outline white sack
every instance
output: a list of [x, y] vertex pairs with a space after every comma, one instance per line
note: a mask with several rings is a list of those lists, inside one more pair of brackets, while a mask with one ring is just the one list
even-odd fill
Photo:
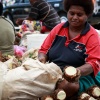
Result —
[[1, 100], [2, 95], [3, 83], [4, 82], [3, 77], [7, 72], [8, 71], [8, 67], [2, 62], [0, 60], [0, 100]]
[[20, 66], [20, 62], [19, 64], [18, 59], [15, 58], [15, 56], [12, 56], [11, 58], [4, 62], [4, 64], [6, 64], [9, 70], [13, 69]]
[[62, 78], [62, 72], [59, 67], [55, 64], [54, 63], [44, 64], [38, 61], [39, 60], [34, 60], [30, 58], [31, 59], [28, 59], [23, 63], [21, 67], [18, 67], [9, 71], [4, 77], [4, 81], [3, 92], [2, 100], [36, 100], [38, 99], [34, 97], [40, 97], [44, 95], [49, 94], [54, 91], [55, 86], [57, 81], [58, 81], [59, 78]]

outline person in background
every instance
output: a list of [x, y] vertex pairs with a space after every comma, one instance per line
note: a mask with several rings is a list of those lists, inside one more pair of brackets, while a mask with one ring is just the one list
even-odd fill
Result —
[[14, 53], [14, 49], [15, 35], [15, 31], [13, 23], [2, 15], [3, 13], [3, 5], [0, 1], [0, 51], [2, 54], [3, 55], [13, 55]]
[[[30, 20], [31, 21], [36, 20], [41, 22], [42, 26], [41, 32], [43, 32], [41, 33], [47, 32], [54, 28], [55, 26], [61, 22], [60, 19], [60, 18], [57, 13], [55, 9], [45, 0], [29, 0], [31, 5], [31, 10], [28, 17], [26, 18], [25, 19], [26, 20]], [[21, 25], [24, 19], [20, 19], [19, 17], [16, 22], [17, 25]]]
[[62, 72], [66, 65], [67, 66], [71, 66], [75, 67], [79, 72], [80, 70], [80, 76], [77, 77], [77, 81], [72, 83], [70, 82], [61, 83], [60, 86], [64, 86], [64, 88], [68, 92], [66, 93], [69, 98], [74, 96], [75, 94], [79, 94], [85, 91], [89, 88], [94, 85], [100, 86], [100, 39], [97, 32], [96, 31], [87, 21], [87, 20], [92, 14], [94, 9], [94, 5], [92, 0], [64, 0], [64, 8], [67, 14], [68, 21], [64, 23], [61, 23], [56, 26], [52, 29], [50, 33], [44, 41], [39, 50], [38, 55], [38, 59], [43, 63], [49, 62], [53, 62], [59, 66], [62, 70]]

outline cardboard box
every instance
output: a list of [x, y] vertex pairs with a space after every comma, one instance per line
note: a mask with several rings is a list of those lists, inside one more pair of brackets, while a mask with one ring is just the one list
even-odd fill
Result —
[[49, 34], [30, 34], [32, 35], [27, 35], [27, 48], [28, 50], [34, 47], [35, 48], [40, 48], [40, 47], [47, 36]]

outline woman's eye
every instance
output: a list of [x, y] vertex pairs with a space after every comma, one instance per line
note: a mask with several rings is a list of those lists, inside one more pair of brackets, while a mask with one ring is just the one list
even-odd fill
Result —
[[70, 15], [74, 15], [74, 13], [70, 12]]
[[83, 15], [81, 14], [76, 14], [80, 17]]

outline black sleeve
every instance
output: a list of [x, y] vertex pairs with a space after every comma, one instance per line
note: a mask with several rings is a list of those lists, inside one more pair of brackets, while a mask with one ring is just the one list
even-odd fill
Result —
[[38, 2], [36, 2], [32, 4], [31, 9], [29, 15], [29, 17], [33, 19], [34, 20], [38, 20], [39, 16], [39, 15]]

